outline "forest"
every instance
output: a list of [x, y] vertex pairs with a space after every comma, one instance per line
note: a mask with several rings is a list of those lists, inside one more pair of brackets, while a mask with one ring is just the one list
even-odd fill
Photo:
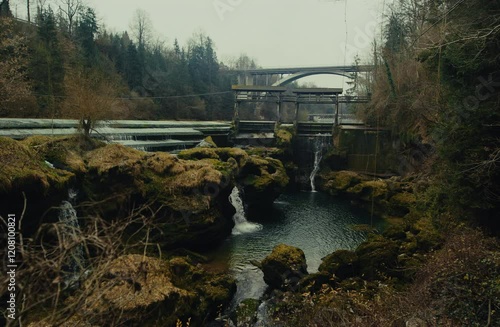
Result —
[[[145, 11], [138, 9], [133, 19], [130, 32], [112, 33], [100, 26], [94, 9], [85, 5], [82, 0], [67, 0], [51, 3], [38, 1], [35, 8], [31, 8], [30, 22], [13, 19], [8, 0], [0, 2], [0, 90], [4, 98], [0, 105], [0, 116], [5, 117], [75, 118], [87, 116], [97, 119], [197, 119], [215, 120], [229, 117], [232, 110], [232, 95], [229, 89], [234, 79], [223, 72], [229, 68], [218, 60], [214, 43], [210, 37], [202, 33], [192, 36], [187, 45], [181, 46], [176, 39], [171, 46], [154, 36], [151, 20]], [[251, 62], [243, 56], [243, 61]]]

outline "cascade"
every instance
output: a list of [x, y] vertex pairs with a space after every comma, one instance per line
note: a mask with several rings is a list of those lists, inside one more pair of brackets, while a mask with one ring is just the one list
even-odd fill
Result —
[[264, 227], [259, 224], [250, 222], [246, 219], [244, 207], [242, 199], [238, 187], [234, 187], [229, 197], [230, 202], [233, 206], [237, 212], [233, 216], [233, 220], [235, 225], [232, 231], [232, 235], [237, 235], [255, 232], [260, 230]]
[[[76, 211], [73, 205], [77, 195], [76, 191], [70, 189], [68, 192], [68, 200], [61, 203], [58, 217], [60, 222], [64, 225], [63, 242], [67, 244], [77, 243], [81, 232]], [[70, 259], [67, 263], [68, 276], [66, 276], [64, 282], [66, 286], [74, 286], [78, 281], [80, 276], [79, 275], [80, 271], [84, 264], [83, 245], [79, 244], [72, 248], [70, 255]]]
[[309, 179], [312, 192], [316, 192], [315, 182], [315, 178], [317, 173], [319, 170], [321, 161], [323, 156], [323, 152], [324, 148], [328, 146], [327, 138], [328, 140], [328, 138], [321, 134], [318, 134], [314, 139], [314, 160], [313, 169], [310, 175]]

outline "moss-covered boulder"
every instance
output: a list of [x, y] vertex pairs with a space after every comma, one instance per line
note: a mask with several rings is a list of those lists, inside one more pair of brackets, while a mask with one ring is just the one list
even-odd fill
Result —
[[191, 149], [183, 151], [179, 154], [179, 158], [186, 160], [194, 160], [215, 159], [227, 164], [232, 169], [236, 171], [236, 182], [242, 186], [244, 190], [243, 194], [245, 202], [250, 211], [255, 207], [261, 208], [271, 205], [274, 201], [284, 190], [289, 181], [285, 168], [280, 160], [269, 157], [263, 157], [260, 155], [249, 155], [244, 150], [235, 148], [222, 148], [210, 149], [205, 148], [201, 149]]
[[279, 244], [273, 249], [272, 253], [265, 258], [261, 263], [262, 270], [264, 274], [264, 280], [270, 287], [275, 289], [290, 290], [295, 290], [301, 278], [308, 274], [306, 261], [304, 252], [300, 249], [295, 247], [283, 244]]
[[[67, 190], [75, 181], [75, 173], [53, 167], [33, 148], [21, 142], [8, 138], [0, 137], [0, 215], [4, 217], [15, 212], [19, 217], [25, 208], [23, 236], [28, 236], [35, 231], [41, 220], [43, 215], [49, 208], [59, 205], [67, 196]], [[57, 219], [57, 215], [47, 216], [47, 219]]]
[[[235, 210], [229, 202], [228, 198], [234, 183], [232, 164], [212, 158], [200, 160], [181, 160], [167, 153], [147, 153], [119, 145], [113, 144], [85, 153], [85, 159], [88, 169], [84, 183], [85, 192], [95, 205], [90, 209], [104, 213], [104, 217], [126, 217], [130, 212], [130, 203], [134, 201], [136, 205], [148, 205], [154, 227], [149, 232], [150, 240], [164, 247], [182, 246], [197, 247], [216, 244], [229, 235], [234, 224], [231, 217]], [[220, 157], [210, 152], [217, 149], [199, 148], [200, 152], [213, 154], [209, 157]], [[140, 233], [132, 233], [137, 240], [145, 236]]]
[[344, 192], [348, 189], [358, 184], [363, 181], [367, 181], [367, 177], [351, 171], [337, 171], [333, 172], [323, 173], [319, 175], [319, 186], [322, 190], [334, 195], [340, 194]]
[[359, 275], [360, 267], [357, 254], [355, 252], [347, 250], [338, 250], [322, 259], [322, 262], [318, 270], [321, 272], [326, 272], [340, 279], [344, 279], [355, 276]]
[[400, 242], [386, 238], [380, 235], [373, 234], [355, 250], [358, 259], [361, 275], [368, 279], [382, 278], [388, 275], [397, 275], [396, 270], [400, 246]]
[[[190, 263], [187, 259], [178, 257], [167, 261], [141, 255], [123, 255], [103, 265], [96, 267], [83, 283], [75, 295], [67, 298], [65, 304], [70, 307], [78, 304], [81, 308], [70, 316], [59, 317], [63, 326], [119, 326], [123, 325], [132, 326], [160, 326], [173, 327], [183, 323], [192, 326], [203, 326], [206, 321], [215, 318], [217, 314], [228, 306], [236, 290], [235, 280], [225, 275], [213, 275]], [[44, 325], [43, 320], [31, 323], [31, 326], [54, 326]]]

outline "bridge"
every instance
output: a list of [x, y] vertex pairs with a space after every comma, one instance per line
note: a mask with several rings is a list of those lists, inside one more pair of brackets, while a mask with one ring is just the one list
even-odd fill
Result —
[[237, 81], [238, 85], [255, 85], [278, 86], [283, 86], [302, 78], [315, 75], [334, 75], [352, 78], [352, 73], [359, 73], [372, 71], [374, 67], [369, 65], [353, 65], [349, 66], [328, 66], [306, 67], [269, 68], [262, 68], [239, 70], [231, 70], [230, 73], [237, 75]]

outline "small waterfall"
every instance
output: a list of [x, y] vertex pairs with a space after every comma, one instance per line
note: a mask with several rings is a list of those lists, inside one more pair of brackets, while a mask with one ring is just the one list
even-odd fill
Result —
[[237, 235], [255, 232], [260, 230], [264, 227], [259, 224], [250, 222], [246, 220], [243, 202], [238, 188], [234, 187], [229, 197], [230, 202], [236, 210], [236, 212], [233, 216], [233, 220], [235, 225], [232, 231], [232, 235]]
[[84, 264], [83, 245], [79, 241], [80, 232], [81, 233], [76, 210], [73, 206], [74, 201], [77, 195], [76, 191], [70, 189], [68, 192], [68, 200], [61, 203], [58, 219], [63, 224], [64, 230], [62, 235], [63, 239], [63, 243], [67, 245], [70, 244], [80, 243], [71, 250], [70, 258], [67, 262], [67, 269], [69, 275], [65, 276], [64, 282], [67, 287], [71, 287], [78, 283], [80, 272]]
[[315, 138], [314, 145], [314, 155], [315, 153], [313, 169], [311, 173], [309, 178], [312, 192], [316, 192], [315, 182], [315, 178], [318, 171], [319, 171], [320, 165], [323, 155], [323, 151], [326, 146], [328, 146], [327, 139], [328, 138], [323, 136], [325, 135], [318, 134]]

